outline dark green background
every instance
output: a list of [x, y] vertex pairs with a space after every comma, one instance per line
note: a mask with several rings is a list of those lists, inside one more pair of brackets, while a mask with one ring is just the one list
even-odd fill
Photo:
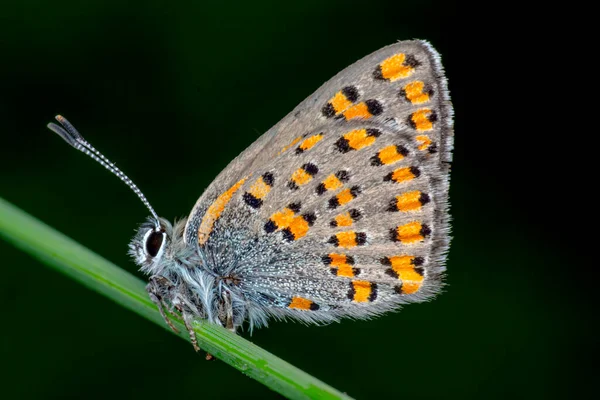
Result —
[[[448, 265], [447, 291], [432, 302], [408, 307], [375, 320], [308, 327], [295, 323], [272, 323], [268, 329], [257, 330], [250, 340], [355, 398], [560, 398], [580, 392], [593, 366], [584, 360], [590, 349], [593, 313], [583, 293], [581, 267], [575, 261], [569, 217], [556, 218], [562, 206], [582, 206], [569, 192], [547, 192], [563, 167], [554, 158], [560, 150], [531, 140], [538, 135], [532, 122], [543, 116], [527, 115], [527, 81], [511, 79], [510, 73], [527, 66], [505, 42], [496, 39], [497, 29], [512, 30], [510, 19], [495, 28], [487, 20], [499, 10], [490, 5], [479, 10], [443, 1], [311, 1], [296, 2], [268, 1], [214, 3], [91, 1], [14, 1], [3, 4], [0, 19], [0, 195], [126, 269], [141, 276], [126, 255], [127, 243], [147, 211], [122, 183], [44, 128], [57, 112], [69, 118], [91, 142], [135, 180], [162, 217], [184, 217], [203, 190], [228, 162], [331, 76], [363, 56], [397, 40], [415, 38], [429, 39], [443, 56], [456, 113], [456, 146], [451, 192], [454, 237]], [[279, 396], [221, 362], [206, 362], [185, 342], [64, 277], [1, 241], [1, 389], [3, 398], [229, 398], [250, 397], [275, 398]]]

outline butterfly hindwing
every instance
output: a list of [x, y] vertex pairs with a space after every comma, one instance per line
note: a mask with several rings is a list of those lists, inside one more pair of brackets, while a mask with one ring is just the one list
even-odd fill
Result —
[[451, 107], [437, 53], [425, 42], [409, 41], [386, 47], [353, 64], [325, 84], [233, 161], [217, 178], [199, 199], [188, 220], [185, 237], [188, 244], [204, 254], [208, 268], [223, 276], [236, 276], [247, 298], [249, 319], [261, 322], [267, 315], [296, 318], [313, 322], [333, 320], [345, 316], [361, 318], [387, 311], [407, 302], [425, 300], [440, 289], [448, 241], [447, 185], [452, 143]]

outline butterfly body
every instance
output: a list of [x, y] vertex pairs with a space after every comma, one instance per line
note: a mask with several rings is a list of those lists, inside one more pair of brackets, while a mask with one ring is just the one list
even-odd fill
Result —
[[155, 216], [142, 225], [130, 245], [130, 254], [150, 279], [147, 291], [162, 311], [180, 311], [192, 335], [191, 322], [200, 318], [235, 331], [247, 321], [250, 329], [266, 325], [269, 319], [292, 319], [310, 323], [325, 323], [345, 318], [367, 318], [398, 308], [405, 303], [426, 301], [441, 290], [449, 239], [448, 188], [453, 134], [451, 105], [438, 53], [425, 41], [403, 41], [379, 50], [338, 73], [235, 159], [216, 178], [197, 201], [188, 218], [173, 225]]

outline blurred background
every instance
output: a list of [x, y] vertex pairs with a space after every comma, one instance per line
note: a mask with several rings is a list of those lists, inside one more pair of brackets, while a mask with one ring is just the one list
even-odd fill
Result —
[[[4, 2], [0, 16], [0, 196], [140, 277], [125, 251], [136, 226], [146, 218], [146, 210], [128, 188], [95, 163], [69, 147], [44, 127], [58, 112], [66, 116], [94, 144], [130, 176], [145, 193], [159, 214], [170, 219], [186, 215], [206, 186], [226, 164], [334, 74], [365, 55], [400, 39], [427, 38], [442, 55], [456, 114], [456, 139], [451, 190], [454, 240], [450, 251], [446, 292], [430, 303], [414, 305], [371, 321], [347, 321], [322, 327], [273, 322], [269, 328], [256, 331], [249, 340], [355, 398], [565, 398], [584, 392], [595, 365], [589, 357], [595, 343], [591, 292], [583, 290], [583, 272], [574, 258], [579, 232], [569, 225], [577, 217], [557, 217], [565, 206], [577, 209], [582, 199], [570, 189], [548, 190], [569, 167], [554, 158], [559, 150], [542, 142], [534, 124], [543, 115], [527, 115], [527, 80], [514, 80], [510, 73], [532, 66], [514, 56], [506, 42], [496, 39], [489, 17], [502, 10], [472, 8], [449, 1], [273, 1], [192, 3], [155, 1], [20, 1]], [[205, 362], [186, 342], [65, 277], [0, 240], [1, 265], [0, 298], [4, 311], [0, 328], [1, 387], [7, 398], [276, 398], [280, 396], [221, 362]], [[513, 29], [508, 19], [502, 29]]]

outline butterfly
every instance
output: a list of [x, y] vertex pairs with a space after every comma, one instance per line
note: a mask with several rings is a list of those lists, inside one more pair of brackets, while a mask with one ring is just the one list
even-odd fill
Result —
[[266, 325], [269, 319], [291, 319], [309, 323], [325, 323], [345, 318], [363, 319], [400, 308], [403, 304], [428, 300], [441, 290], [450, 238], [448, 191], [453, 137], [453, 111], [439, 54], [425, 41], [401, 41], [374, 52], [341, 71], [238, 156], [217, 176], [196, 203], [188, 217], [173, 224], [158, 216], [138, 187], [85, 139], [63, 116], [55, 117], [61, 126], [51, 123], [47, 126], [76, 148], [94, 158], [126, 183], [149, 209], [151, 216], [140, 226], [129, 246], [129, 254], [149, 279], [147, 291], [167, 323], [175, 330], [166, 313], [181, 315], [196, 350], [200, 350], [193, 328], [194, 320], [205, 320], [236, 332], [247, 322], [249, 330]]

